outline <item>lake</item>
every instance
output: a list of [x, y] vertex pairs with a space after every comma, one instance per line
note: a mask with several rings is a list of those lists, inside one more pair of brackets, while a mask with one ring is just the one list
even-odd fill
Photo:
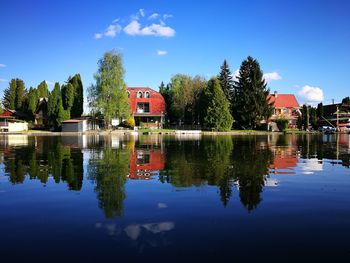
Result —
[[221, 262], [350, 262], [350, 144], [349, 135], [272, 135], [262, 136], [173, 136], [169, 135], [111, 136], [88, 135], [78, 136], [41, 136], [9, 135], [0, 137], [0, 249], [2, 262]]

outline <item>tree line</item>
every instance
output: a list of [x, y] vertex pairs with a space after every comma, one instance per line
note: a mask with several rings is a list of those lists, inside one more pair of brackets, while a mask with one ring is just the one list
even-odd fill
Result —
[[257, 60], [249, 56], [240, 66], [239, 73], [235, 81], [226, 59], [223, 63], [219, 74], [208, 81], [204, 78], [199, 76], [192, 77], [184, 74], [177, 74], [171, 78], [170, 82], [165, 86], [162, 81], [159, 89], [165, 100], [167, 109], [167, 120], [169, 125], [199, 125], [203, 128], [224, 131], [230, 130], [232, 127], [242, 129], [257, 129], [261, 121], [266, 120], [272, 115], [273, 109], [273, 105], [267, 101], [269, 91], [261, 69]]
[[46, 81], [42, 81], [36, 88], [30, 87], [29, 90], [26, 90], [24, 81], [18, 78], [11, 80], [8, 87], [4, 92], [4, 96], [2, 102], [3, 108], [9, 110], [15, 110], [22, 113], [24, 119], [30, 122], [34, 122], [36, 112], [40, 99], [47, 99], [48, 117], [50, 126], [55, 129], [59, 129], [63, 121], [72, 118], [80, 117], [83, 112], [84, 97], [83, 92], [83, 86], [80, 74], [76, 74], [72, 77], [69, 77], [66, 82], [62, 85], [56, 82], [52, 91], [49, 91]]

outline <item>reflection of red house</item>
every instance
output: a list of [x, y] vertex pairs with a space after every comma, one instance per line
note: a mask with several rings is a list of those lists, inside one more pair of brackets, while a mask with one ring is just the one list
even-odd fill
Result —
[[144, 126], [157, 127], [162, 127], [166, 110], [165, 102], [163, 97], [160, 93], [155, 91], [152, 89], [144, 87], [132, 87], [128, 89], [128, 94], [130, 106], [131, 111], [134, 117], [136, 126], [141, 126], [142, 122]]
[[131, 153], [130, 162], [130, 170], [129, 179], [143, 179], [147, 180], [149, 179], [158, 172], [164, 169], [165, 157], [163, 152], [159, 149], [153, 149], [147, 150], [141, 149], [137, 149]]
[[284, 118], [289, 120], [289, 126], [292, 127], [296, 127], [296, 123], [299, 116], [301, 116], [300, 108], [297, 100], [296, 99], [295, 95], [291, 94], [280, 94], [276, 91], [275, 90], [274, 94], [270, 94], [268, 97], [268, 101], [273, 103], [274, 107], [274, 111], [271, 117], [271, 120], [275, 120], [279, 118]]
[[277, 174], [294, 174], [293, 168], [297, 166], [297, 157], [295, 156], [275, 156], [273, 162], [270, 166], [269, 168], [272, 170], [272, 173]]

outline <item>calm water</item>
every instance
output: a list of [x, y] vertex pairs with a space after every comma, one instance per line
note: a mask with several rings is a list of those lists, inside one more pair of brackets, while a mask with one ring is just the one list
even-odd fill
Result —
[[113, 136], [50, 137], [10, 135], [0, 137], [0, 250], [1, 262], [146, 262], [323, 262], [350, 262], [350, 144], [349, 135], [309, 136], [247, 136], [195, 137], [155, 136], [123, 137]]

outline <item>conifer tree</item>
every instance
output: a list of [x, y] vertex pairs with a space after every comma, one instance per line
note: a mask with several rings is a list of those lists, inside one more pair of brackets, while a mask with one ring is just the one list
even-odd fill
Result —
[[48, 91], [48, 86], [46, 82], [47, 81], [43, 81], [38, 85], [37, 89], [37, 93], [38, 99], [43, 98], [48, 98], [50, 94], [49, 89]]
[[74, 87], [74, 99], [70, 110], [70, 114], [72, 118], [80, 117], [83, 113], [84, 107], [84, 103], [83, 86], [80, 74], [76, 74], [72, 77], [69, 77], [68, 82], [69, 83]]
[[17, 84], [16, 83], [16, 79], [11, 79], [10, 84], [9, 82], [9, 87], [4, 90], [3, 105], [5, 109], [14, 110], [16, 105], [16, 88]]
[[28, 98], [28, 112], [30, 115], [34, 115], [37, 105], [38, 101], [37, 90], [32, 87], [30, 87], [27, 98]]
[[240, 67], [238, 79], [235, 83], [235, 91], [233, 105], [233, 115], [238, 127], [245, 129], [254, 129], [259, 122], [259, 121], [268, 119], [272, 114], [273, 109], [273, 105], [266, 100], [269, 94], [269, 90], [265, 81], [259, 64], [256, 60], [249, 56], [246, 60], [243, 61]]
[[202, 98], [202, 105], [204, 106], [203, 110], [203, 123], [205, 127], [219, 131], [227, 131], [231, 129], [233, 121], [233, 119], [230, 113], [228, 100], [226, 98], [219, 81], [216, 77], [209, 80], [207, 88], [205, 88]]
[[61, 124], [64, 119], [64, 110], [63, 108], [60, 87], [59, 83], [55, 83], [54, 89], [52, 91], [49, 97], [48, 102], [48, 113], [50, 124], [56, 129], [60, 128]]
[[16, 79], [16, 88], [15, 105], [15, 109], [18, 110], [23, 110], [24, 103], [26, 95], [25, 85], [24, 84], [23, 80], [19, 79]]
[[65, 110], [71, 111], [71, 109], [74, 103], [75, 96], [74, 87], [71, 83], [66, 83], [68, 84], [63, 85], [61, 90], [62, 100], [63, 106]]
[[232, 104], [233, 97], [234, 83], [231, 71], [227, 62], [226, 59], [225, 59], [222, 66], [221, 65], [221, 70], [218, 77], [219, 81], [220, 81], [221, 87], [226, 97], [230, 104]]

